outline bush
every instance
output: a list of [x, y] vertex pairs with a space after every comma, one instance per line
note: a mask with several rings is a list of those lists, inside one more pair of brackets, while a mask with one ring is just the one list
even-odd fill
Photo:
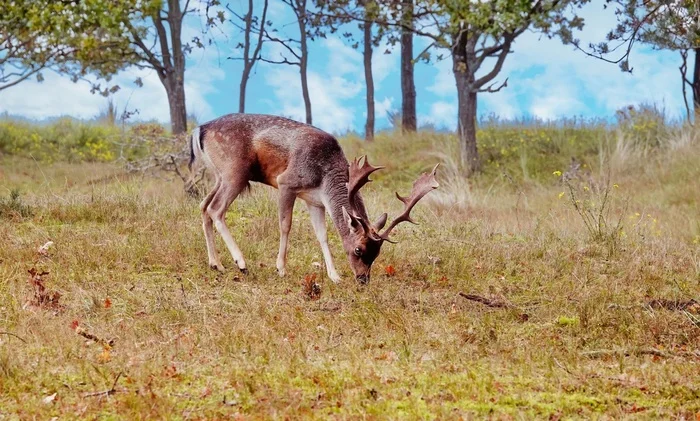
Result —
[[0, 121], [0, 151], [8, 154], [29, 157], [42, 161], [73, 161], [105, 162], [114, 160], [118, 156], [120, 131], [116, 128], [83, 123], [67, 118], [62, 118], [51, 124], [44, 125], [8, 120]]

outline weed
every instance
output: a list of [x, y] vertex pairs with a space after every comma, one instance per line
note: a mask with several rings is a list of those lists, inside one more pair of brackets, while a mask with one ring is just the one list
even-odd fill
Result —
[[0, 218], [13, 219], [29, 218], [33, 215], [33, 211], [31, 207], [23, 202], [21, 198], [19, 189], [17, 188], [12, 189], [7, 197], [0, 198]]

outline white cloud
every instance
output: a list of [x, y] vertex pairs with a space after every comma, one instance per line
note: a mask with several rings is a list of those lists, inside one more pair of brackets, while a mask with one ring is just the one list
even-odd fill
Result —
[[328, 52], [326, 71], [329, 74], [344, 75], [352, 75], [357, 76], [364, 75], [363, 58], [361, 51], [353, 48], [342, 41], [341, 39], [333, 37], [324, 39], [322, 43]]
[[375, 86], [375, 91], [381, 89], [382, 83], [390, 74], [398, 69], [399, 63], [399, 55], [395, 50], [390, 54], [386, 54], [386, 50], [391, 50], [391, 46], [386, 43], [383, 43], [373, 49], [372, 64], [373, 78]]
[[456, 88], [454, 76], [452, 70], [452, 62], [450, 56], [440, 61], [437, 62], [432, 66], [437, 70], [432, 85], [428, 86], [427, 90], [441, 96], [449, 96], [456, 95]]
[[393, 97], [384, 97], [384, 99], [380, 101], [375, 101], [375, 115], [377, 119], [383, 119], [388, 117], [387, 112], [394, 109], [393, 105], [394, 99]]
[[[307, 73], [314, 126], [330, 132], [340, 132], [353, 128], [356, 122], [353, 109], [343, 106], [343, 102], [359, 94], [363, 88], [361, 84], [339, 76], [334, 76], [327, 78], [313, 71]], [[270, 111], [279, 114], [301, 121], [305, 121], [305, 109], [301, 90], [298, 67], [294, 66], [281, 66], [269, 66], [265, 73], [265, 78], [277, 99], [272, 105], [277, 108]]]
[[419, 120], [423, 124], [427, 123], [432, 124], [440, 128], [454, 129], [456, 127], [457, 117], [457, 104], [453, 102], [438, 101], [431, 104], [430, 113], [426, 116], [419, 116]]

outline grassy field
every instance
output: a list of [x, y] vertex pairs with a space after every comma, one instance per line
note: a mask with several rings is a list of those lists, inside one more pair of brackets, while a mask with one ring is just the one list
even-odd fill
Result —
[[[125, 174], [118, 163], [48, 162], [10, 155], [0, 157], [0, 399], [0, 419], [101, 418], [115, 419], [266, 418], [414, 419], [649, 418], [699, 419], [700, 407], [700, 305], [700, 247], [700, 135], [689, 130], [667, 133], [661, 143], [649, 127], [624, 129], [571, 126], [491, 128], [480, 133], [485, 164], [482, 176], [465, 181], [449, 158], [456, 150], [453, 136], [425, 133], [410, 137], [383, 133], [372, 146], [344, 138], [347, 156], [368, 153], [372, 163], [388, 166], [364, 192], [371, 216], [401, 211], [392, 191], [407, 192], [414, 177], [440, 160], [440, 188], [414, 210], [420, 225], [397, 228], [398, 245], [386, 245], [374, 266], [371, 285], [360, 287], [352, 279], [336, 233], [331, 233], [331, 247], [345, 282], [335, 285], [328, 281], [304, 205], [297, 204], [291, 238], [287, 278], [277, 277], [275, 263], [278, 237], [276, 191], [259, 185], [233, 204], [226, 218], [246, 257], [250, 273], [245, 276], [232, 269], [221, 275], [209, 270], [197, 201], [183, 195], [181, 180]], [[315, 276], [322, 289], [319, 299], [310, 300], [301, 285]], [[220, 238], [216, 239], [225, 267], [234, 267]], [[459, 295], [484, 297], [492, 306]], [[47, 252], [38, 249], [51, 240]]]

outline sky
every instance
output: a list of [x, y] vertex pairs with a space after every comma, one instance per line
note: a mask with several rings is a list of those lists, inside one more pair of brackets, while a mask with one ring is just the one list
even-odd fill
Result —
[[[621, 72], [617, 66], [589, 57], [556, 39], [551, 40], [536, 33], [526, 32], [517, 39], [496, 82], [508, 79], [508, 86], [499, 92], [480, 94], [478, 106], [479, 115], [495, 115], [503, 119], [533, 117], [548, 120], [564, 117], [613, 118], [616, 110], [628, 105], [651, 103], [663, 108], [669, 118], [679, 118], [684, 114], [679, 67], [682, 60], [677, 52], [655, 51], [648, 47], [635, 47], [631, 59], [633, 74]], [[361, 52], [339, 38], [330, 35], [325, 39], [318, 39], [310, 45], [308, 77], [314, 125], [332, 133], [362, 131], [366, 117], [364, 75]], [[227, 57], [239, 57], [241, 52], [234, 47], [243, 37], [233, 26], [224, 26], [215, 35], [215, 47], [194, 51], [188, 56], [185, 80], [188, 113], [203, 122], [237, 111], [241, 63]], [[107, 99], [91, 92], [85, 82], [73, 83], [69, 78], [47, 71], [42, 83], [30, 80], [0, 92], [0, 112], [39, 120], [63, 116], [91, 119], [106, 108]], [[281, 115], [304, 121], [304, 110], [298, 66], [258, 63], [248, 84], [246, 112]], [[440, 61], [415, 64], [415, 78], [419, 125], [430, 124], [439, 128], [452, 129], [456, 128], [457, 96], [450, 58]], [[119, 109], [138, 110], [135, 120], [169, 122], [169, 114], [166, 93], [153, 70], [130, 68], [119, 73], [112, 80], [122, 88], [112, 98]], [[399, 110], [401, 99], [398, 49], [384, 44], [376, 48], [373, 59], [377, 129], [388, 127], [387, 111]], [[603, 10], [603, 0], [594, 0], [581, 10], [586, 26], [577, 35], [584, 45], [602, 40], [616, 21], [612, 10]], [[269, 15], [271, 20], [282, 24], [282, 32], [295, 36], [296, 23], [287, 6], [277, 0], [271, 0]], [[185, 21], [184, 39], [200, 33], [202, 23], [194, 15]], [[428, 39], [417, 37], [413, 43], [416, 55], [430, 43]], [[270, 57], [279, 57], [280, 49], [272, 45], [263, 50]], [[230, 0], [231, 7], [243, 10], [243, 0]], [[137, 87], [133, 81], [139, 77], [143, 80], [143, 87]]]

